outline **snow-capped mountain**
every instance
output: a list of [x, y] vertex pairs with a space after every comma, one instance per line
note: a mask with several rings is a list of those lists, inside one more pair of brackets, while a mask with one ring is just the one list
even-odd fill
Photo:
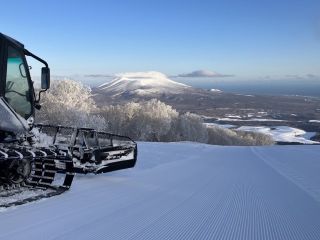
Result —
[[111, 82], [103, 84], [99, 86], [99, 90], [109, 94], [113, 96], [126, 95], [131, 95], [146, 96], [164, 94], [178, 94], [186, 92], [194, 88], [187, 85], [180, 83], [174, 81], [170, 79], [164, 74], [159, 72], [151, 71], [149, 72], [133, 72], [117, 74], [115, 78]]

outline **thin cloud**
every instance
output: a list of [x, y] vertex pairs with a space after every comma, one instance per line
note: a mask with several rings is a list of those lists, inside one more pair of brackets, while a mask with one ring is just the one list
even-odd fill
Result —
[[292, 75], [286, 75], [287, 78], [292, 79], [301, 79], [299, 80], [308, 79], [320, 79], [320, 76], [318, 75], [313, 74], [309, 73], [310, 74], [301, 75], [293, 74], [295, 75], [290, 74]]
[[205, 78], [222, 77], [231, 77], [235, 75], [231, 75], [221, 74], [216, 72], [205, 70], [197, 70], [190, 73], [185, 73], [177, 75], [176, 77], [180, 77], [197, 78]]
[[307, 74], [306, 76], [309, 78], [313, 79], [317, 78], [318, 80], [320, 77], [318, 75], [312, 74]]
[[288, 78], [299, 79], [300, 79], [304, 78], [300, 75], [294, 74], [289, 74], [285, 76]]

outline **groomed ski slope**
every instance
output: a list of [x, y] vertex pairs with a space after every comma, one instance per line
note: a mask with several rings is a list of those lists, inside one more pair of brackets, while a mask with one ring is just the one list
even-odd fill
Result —
[[320, 239], [320, 146], [282, 146], [260, 147], [223, 147], [189, 143], [139, 143], [139, 156], [137, 166], [133, 169], [95, 176], [78, 176], [69, 192], [56, 197], [27, 205], [0, 211], [0, 239], [144, 239], [241, 239], [246, 240], [255, 239], [288, 239], [293, 240]]

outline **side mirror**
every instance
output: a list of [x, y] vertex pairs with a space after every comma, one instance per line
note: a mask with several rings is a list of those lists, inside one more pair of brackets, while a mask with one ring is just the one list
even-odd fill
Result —
[[50, 69], [47, 67], [43, 67], [41, 73], [41, 88], [44, 89], [49, 89], [50, 87]]

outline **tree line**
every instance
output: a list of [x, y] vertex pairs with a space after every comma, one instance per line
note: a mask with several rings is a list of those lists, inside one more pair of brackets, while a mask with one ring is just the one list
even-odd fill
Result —
[[261, 133], [247, 132], [227, 129], [216, 126], [206, 126], [200, 116], [189, 112], [181, 114], [170, 106], [156, 99], [138, 103], [134, 102], [130, 102], [122, 105], [111, 105], [98, 108], [92, 97], [91, 89], [81, 83], [71, 80], [64, 80], [60, 81], [54, 81], [51, 88], [43, 97], [43, 105], [36, 117], [38, 123], [43, 123], [79, 127], [88, 127], [128, 136], [136, 140], [143, 141], [162, 141], [166, 142], [177, 141], [189, 141], [221, 145], [269, 145], [274, 143], [270, 136]]

